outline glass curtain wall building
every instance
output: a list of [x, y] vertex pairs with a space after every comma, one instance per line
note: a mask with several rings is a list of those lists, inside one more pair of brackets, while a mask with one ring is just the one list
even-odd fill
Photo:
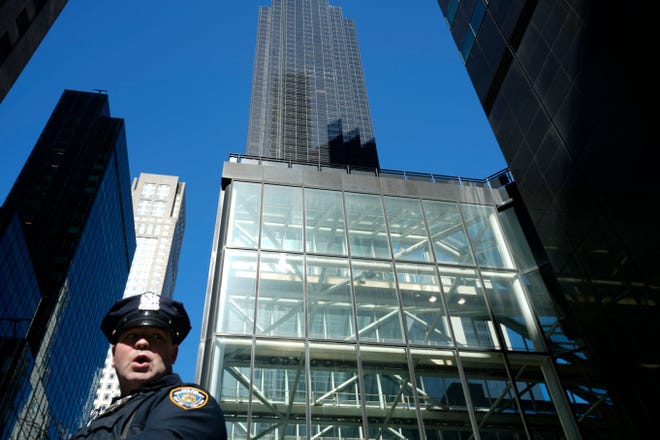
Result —
[[0, 103], [2, 101], [25, 67], [52, 25], [66, 4], [68, 0], [20, 0], [9, 1], [1, 0], [0, 5]]
[[538, 0], [496, 1], [474, 0], [438, 0], [466, 68], [526, 206], [531, 226], [536, 230], [549, 264], [549, 278], [556, 303], [565, 305], [565, 330], [581, 342], [582, 357], [596, 367], [607, 383], [607, 391], [589, 403], [596, 407], [613, 400], [626, 438], [645, 438], [646, 433], [657, 431], [654, 420], [660, 394], [660, 345], [656, 342], [660, 329], [658, 302], [660, 291], [660, 237], [657, 233], [658, 220], [648, 207], [658, 206], [660, 190], [655, 155], [657, 148], [655, 99], [650, 92], [657, 80], [640, 58], [630, 56], [631, 51], [640, 54], [655, 51], [654, 29], [655, 17], [646, 7], [627, 7], [595, 1]]
[[252, 86], [252, 93], [246, 152], [251, 155], [311, 162], [319, 164], [337, 163], [378, 168], [378, 160], [355, 26], [352, 20], [343, 17], [341, 8], [328, 5], [328, 0], [273, 0], [271, 7], [260, 6]]
[[108, 95], [67, 90], [63, 94], [3, 205], [0, 221], [0, 350], [2, 357], [0, 381], [0, 439], [65, 439], [78, 428], [91, 409], [91, 402], [88, 398], [97, 366], [104, 361], [106, 343], [97, 324], [115, 300], [121, 297], [136, 246], [131, 206], [128, 158], [123, 119], [110, 117]]
[[568, 352], [577, 346], [562, 331], [553, 304], [518, 219], [505, 174], [484, 181], [443, 179], [428, 175], [380, 172], [357, 174], [344, 168], [283, 164], [244, 156], [234, 156], [225, 164], [214, 238], [197, 379], [219, 400], [227, 418], [229, 439], [322, 438], [367, 439], [578, 439], [577, 415], [606, 432], [611, 428], [605, 411], [586, 412], [590, 386], [573, 381], [577, 375]]
[[[173, 296], [185, 226], [185, 183], [175, 176], [141, 173], [139, 178], [134, 178], [132, 188], [134, 221], [136, 229], [137, 246], [124, 292], [124, 297], [140, 294], [146, 291], [151, 291], [168, 298]], [[99, 410], [107, 407], [114, 397], [120, 396], [119, 386], [112, 363], [112, 355], [109, 348], [105, 365], [99, 375], [94, 401], [94, 408]]]

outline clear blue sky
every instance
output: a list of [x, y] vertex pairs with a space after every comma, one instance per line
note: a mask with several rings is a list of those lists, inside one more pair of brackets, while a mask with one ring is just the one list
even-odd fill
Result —
[[[31, 61], [0, 106], [0, 200], [4, 200], [64, 89], [88, 91], [108, 89], [112, 116], [125, 118], [131, 177], [137, 177], [140, 172], [176, 175], [187, 183], [187, 221], [175, 297], [185, 303], [194, 327], [181, 348], [175, 368], [185, 380], [193, 380], [194, 375], [222, 166], [229, 154], [245, 152], [258, 5], [270, 5], [270, 0], [198, 0], [187, 3], [171, 0], [120, 0], [106, 1], [70, 0]], [[507, 167], [504, 161], [436, 1], [364, 0], [330, 0], [330, 4], [343, 7], [344, 16], [354, 19], [356, 23], [381, 168], [482, 178]]]

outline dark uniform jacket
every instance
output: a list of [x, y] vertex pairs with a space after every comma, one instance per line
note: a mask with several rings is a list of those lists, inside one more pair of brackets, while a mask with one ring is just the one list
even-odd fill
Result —
[[183, 384], [178, 374], [171, 374], [144, 385], [134, 394], [115, 400], [109, 407], [95, 416], [71, 438], [72, 440], [89, 439], [97, 440], [108, 439], [153, 440], [184, 439], [199, 440], [225, 440], [227, 435], [224, 416], [215, 399], [202, 389], [193, 384]]

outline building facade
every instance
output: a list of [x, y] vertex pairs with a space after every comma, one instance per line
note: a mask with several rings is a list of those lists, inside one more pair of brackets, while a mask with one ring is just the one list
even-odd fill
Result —
[[358, 173], [348, 167], [320, 167], [299, 163], [285, 166], [279, 161], [234, 155], [225, 163], [214, 239], [197, 378], [218, 400], [224, 410], [231, 439], [269, 438], [424, 439], [579, 439], [583, 429], [599, 438], [617, 438], [619, 426], [610, 418], [612, 407], [607, 398], [595, 409], [588, 402], [602, 393], [602, 384], [575, 354], [580, 345], [562, 331], [561, 313], [556, 309], [518, 213], [519, 207], [507, 173], [483, 180], [437, 178], [431, 175], [386, 172]]
[[[133, 207], [137, 246], [124, 292], [124, 297], [140, 294], [146, 291], [151, 291], [168, 298], [173, 296], [185, 226], [185, 183], [175, 176], [141, 173], [139, 177], [134, 179], [132, 187]], [[94, 409], [106, 408], [113, 398], [120, 395], [119, 386], [112, 363], [112, 355], [109, 349], [104, 366], [98, 378], [99, 385], [94, 396]]]
[[26, 65], [67, 2], [67, 0], [20, 0], [8, 1], [2, 0], [0, 4], [0, 103], [2, 101]]
[[338, 163], [377, 168], [378, 160], [355, 26], [352, 20], [343, 17], [341, 8], [328, 5], [328, 0], [273, 0], [271, 7], [260, 6], [252, 86], [252, 93], [246, 152], [251, 155], [325, 164]]
[[[654, 104], [651, 73], [639, 58], [630, 58], [631, 49], [640, 54], [652, 52], [652, 15], [643, 8], [620, 8], [600, 2], [574, 2], [562, 0], [522, 0], [507, 2], [472, 0], [438, 0], [475, 89], [516, 182], [532, 226], [536, 230], [551, 269], [549, 279], [556, 302], [563, 305], [566, 314], [565, 331], [581, 341], [581, 356], [596, 366], [607, 383], [606, 398], [615, 401], [619, 420], [628, 432], [626, 438], [641, 438], [656, 427], [652, 425], [660, 387], [660, 347], [655, 339], [660, 330], [658, 303], [660, 291], [660, 238], [656, 232], [658, 219], [647, 210], [660, 202], [660, 189], [654, 157], [657, 143], [654, 133], [655, 118], [650, 111]], [[597, 398], [589, 403], [595, 407], [602, 403]]]
[[2, 418], [0, 434], [2, 439], [64, 439], [74, 432], [92, 407], [88, 397], [96, 366], [103, 362], [106, 347], [97, 326], [106, 310], [121, 296], [136, 246], [131, 208], [128, 158], [123, 120], [109, 116], [108, 95], [68, 90], [64, 92], [2, 207], [0, 222], [0, 317], [2, 365], [0, 414]]

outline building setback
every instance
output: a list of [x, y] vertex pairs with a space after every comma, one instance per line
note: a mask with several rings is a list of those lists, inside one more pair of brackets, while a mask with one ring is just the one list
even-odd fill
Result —
[[23, 70], [67, 2], [67, 0], [14, 0], [14, 1], [0, 1], [0, 101], [1, 103], [18, 77]]
[[[163, 297], [172, 298], [173, 296], [185, 226], [185, 182], [180, 182], [177, 176], [143, 173], [133, 180], [132, 190], [133, 208], [137, 246], [124, 293], [124, 297], [140, 294], [146, 291], [152, 291]], [[99, 373], [99, 383], [94, 400], [94, 409], [104, 409], [110, 404], [112, 399], [120, 395], [119, 386], [112, 363], [112, 356], [109, 348], [104, 368]]]
[[136, 246], [131, 208], [128, 158], [123, 119], [110, 117], [108, 95], [65, 90], [2, 207], [0, 238], [0, 350], [3, 358], [0, 392], [1, 437], [15, 439], [67, 438], [90, 412], [91, 402], [88, 398], [96, 367], [103, 362], [106, 344], [97, 328], [102, 316], [114, 301], [121, 297]]
[[374, 168], [379, 166], [356, 32], [353, 21], [342, 16], [341, 8], [328, 5], [328, 0], [273, 0], [271, 7], [260, 6], [253, 76], [251, 105], [246, 152], [251, 155], [322, 164], [337, 163]]
[[655, 105], [652, 74], [640, 55], [654, 51], [652, 32], [655, 16], [642, 7], [619, 7], [601, 2], [576, 2], [561, 0], [525, 0], [505, 2], [438, 0], [440, 6], [492, 128], [516, 182], [532, 228], [539, 234], [541, 252], [546, 255], [553, 296], [565, 311], [564, 330], [580, 342], [578, 358], [593, 364], [606, 384], [588, 399], [588, 412], [577, 416], [583, 419], [604, 406], [613, 407], [625, 438], [639, 438], [658, 429], [652, 425], [660, 391], [660, 345], [656, 342], [660, 329], [658, 303], [660, 288], [660, 237], [657, 233], [657, 217], [648, 211], [660, 201], [660, 190], [655, 155], [657, 149], [656, 118], [650, 111]]

